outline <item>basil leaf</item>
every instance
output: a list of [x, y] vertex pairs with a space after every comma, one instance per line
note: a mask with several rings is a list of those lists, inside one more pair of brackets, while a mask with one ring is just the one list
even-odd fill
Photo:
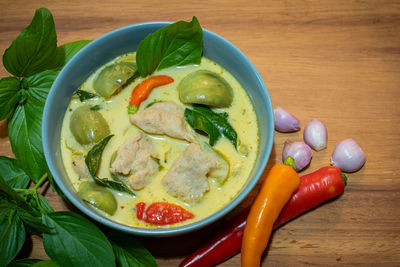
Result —
[[152, 267], [156, 267], [158, 266], [154, 258], [146, 248], [136, 239], [130, 236], [125, 235], [115, 232], [113, 232], [108, 236], [111, 242], [116, 258], [119, 267], [130, 267], [135, 266]]
[[115, 266], [115, 257], [110, 243], [103, 233], [91, 222], [78, 214], [71, 212], [55, 212], [42, 215], [43, 223], [54, 229], [51, 233], [47, 233], [43, 234], [43, 242], [44, 248], [48, 256], [60, 266], [82, 267], [95, 266]]
[[7, 206], [11, 207], [13, 205], [17, 206], [18, 208], [23, 209], [29, 213], [34, 216], [39, 214], [24, 200], [26, 199], [23, 198], [5, 182], [5, 181], [0, 175], [0, 200], [7, 202], [6, 208]]
[[92, 176], [96, 176], [96, 174], [100, 165], [101, 158], [103, 151], [105, 147], [109, 141], [113, 136], [114, 135], [109, 135], [93, 146], [88, 153], [85, 159], [85, 162], [89, 170], [89, 171]]
[[94, 110], [94, 111], [102, 109], [102, 106], [100, 105], [94, 105], [96, 106], [92, 106], [90, 109], [90, 110]]
[[17, 255], [25, 241], [25, 229], [23, 224], [21, 220], [16, 213], [16, 210], [12, 210], [7, 216], [0, 216], [0, 266], [5, 266]]
[[0, 103], [2, 103], [0, 106], [0, 120], [2, 120], [10, 117], [12, 114], [16, 105], [18, 102], [19, 98], [20, 82], [17, 77], [8, 77], [0, 79]]
[[47, 167], [43, 151], [41, 137], [41, 123], [44, 105], [50, 88], [58, 73], [53, 71], [45, 71], [36, 75], [28, 77], [26, 81], [30, 89], [26, 90], [27, 94], [27, 98], [25, 103], [18, 106], [8, 125], [8, 132], [12, 150], [18, 160], [21, 167], [32, 180], [37, 182], [43, 174], [47, 171]]
[[34, 264], [41, 261], [42, 260], [36, 259], [26, 258], [28, 259], [23, 259], [14, 261], [10, 263], [6, 266], [9, 267], [30, 267]]
[[[121, 181], [117, 181], [111, 180], [107, 178], [100, 178], [96, 176], [93, 176], [94, 181], [98, 184], [105, 187], [108, 187], [117, 191], [124, 192], [134, 196], [136, 195], [126, 184]], [[116, 177], [113, 178], [116, 179]]]
[[57, 54], [55, 62], [55, 65], [50, 69], [61, 69], [75, 54], [89, 43], [92, 41], [90, 40], [79, 40], [81, 41], [76, 41], [68, 43], [65, 44], [59, 47], [57, 47]]
[[79, 89], [75, 91], [74, 95], [77, 95], [79, 98], [81, 102], [83, 102], [89, 99], [93, 98], [98, 97], [98, 95], [82, 90]]
[[32, 265], [32, 267], [60, 267], [57, 263], [51, 260], [47, 260], [45, 261], [40, 261]]
[[7, 48], [3, 56], [3, 64], [8, 72], [18, 77], [26, 77], [43, 71], [52, 66], [57, 54], [57, 39], [53, 17], [49, 10], [45, 8], [39, 8], [36, 12], [29, 26], [21, 31], [17, 38], [12, 42], [11, 46]]
[[28, 232], [32, 234], [38, 234], [51, 231], [51, 227], [49, 227], [43, 224], [40, 215], [36, 216], [34, 216], [29, 213], [25, 210], [21, 209], [17, 209], [18, 214], [24, 223], [26, 227], [27, 232]]
[[15, 188], [25, 188], [29, 185], [30, 179], [26, 174], [21, 168], [17, 160], [3, 156], [0, 156], [0, 175], [3, 179], [10, 187]]
[[202, 29], [196, 17], [193, 17], [192, 22], [179, 21], [164, 27], [153, 33], [148, 35], [139, 44], [136, 55], [137, 65], [140, 76], [145, 77], [151, 74], [158, 69], [158, 70], [173, 66], [182, 66], [190, 64], [199, 64], [201, 60], [203, 40], [202, 37]]
[[235, 148], [237, 148], [237, 134], [233, 127], [230, 124], [228, 120], [228, 114], [224, 112], [222, 113], [215, 113], [210, 109], [206, 107], [202, 106], [194, 106], [193, 109], [186, 108], [184, 112], [185, 119], [189, 124], [192, 128], [203, 131], [209, 135], [209, 144], [213, 147], [221, 136], [225, 137], [231, 141]]
[[42, 213], [50, 213], [55, 211], [53, 209], [45, 197], [40, 194], [38, 194], [36, 190], [32, 188], [28, 189], [21, 189], [17, 190], [17, 193], [29, 203], [29, 205], [39, 212]]

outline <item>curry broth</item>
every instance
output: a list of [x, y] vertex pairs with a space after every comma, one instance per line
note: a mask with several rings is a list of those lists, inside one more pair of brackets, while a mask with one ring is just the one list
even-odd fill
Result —
[[[220, 138], [214, 148], [228, 159], [230, 166], [230, 173], [225, 183], [220, 185], [212, 179], [208, 179], [210, 185], [210, 189], [199, 202], [190, 205], [168, 194], [161, 182], [174, 161], [188, 145], [186, 141], [174, 139], [166, 136], [145, 134], [151, 141], [158, 154], [162, 168], [152, 178], [152, 182], [137, 192], [135, 197], [112, 190], [118, 202], [118, 210], [111, 216], [97, 209], [103, 215], [117, 222], [132, 226], [144, 228], [160, 228], [177, 227], [198, 221], [213, 214], [228, 204], [238, 193], [246, 183], [254, 165], [258, 147], [258, 127], [255, 112], [251, 102], [245, 91], [232, 75], [214, 62], [203, 57], [200, 65], [177, 67], [156, 71], [153, 75], [168, 75], [174, 79], [173, 83], [153, 89], [146, 101], [142, 102], [139, 111], [155, 101], [172, 101], [183, 107], [187, 106], [180, 102], [176, 87], [185, 76], [198, 69], [206, 69], [219, 74], [231, 85], [234, 95], [232, 105], [228, 108], [213, 109], [219, 112], [224, 111], [229, 114], [229, 121], [238, 134], [238, 141], [247, 146], [249, 150], [248, 156], [240, 155], [226, 138]], [[134, 87], [144, 79], [138, 78], [124, 88], [117, 94], [108, 99], [98, 98], [84, 101], [92, 106], [99, 105], [99, 111], [109, 124], [110, 130], [114, 136], [104, 150], [99, 171], [99, 177], [110, 177], [109, 166], [112, 155], [126, 139], [141, 131], [140, 129], [130, 123], [127, 108], [130, 95]], [[158, 201], [173, 203], [183, 207], [195, 215], [193, 219], [171, 225], [162, 226], [152, 225], [136, 219], [135, 205], [139, 202], [152, 203]], [[77, 142], [71, 132], [69, 126], [70, 118], [73, 111], [83, 103], [77, 98], [73, 98], [65, 115], [61, 135], [61, 148], [64, 165], [67, 173], [75, 189], [78, 190], [79, 184], [82, 182], [72, 168], [72, 154], [80, 154], [85, 156], [90, 147], [84, 147]], [[101, 69], [98, 69], [79, 89], [95, 93], [92, 85], [93, 79]], [[135, 61], [135, 54], [131, 53], [113, 60]], [[207, 142], [209, 137], [195, 134], [202, 141]]]

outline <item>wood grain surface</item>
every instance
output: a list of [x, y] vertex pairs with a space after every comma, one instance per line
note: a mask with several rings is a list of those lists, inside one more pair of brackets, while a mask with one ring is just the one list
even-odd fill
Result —
[[[114, 29], [131, 24], [148, 21], [165, 21], [188, 20], [195, 14], [203, 27], [225, 37], [245, 53], [254, 64], [266, 83], [274, 107], [280, 106], [295, 114], [301, 121], [303, 128], [310, 119], [317, 118], [324, 122], [329, 132], [328, 148], [320, 152], [313, 152], [312, 164], [300, 174], [306, 174], [328, 164], [336, 143], [345, 138], [354, 138], [366, 153], [367, 161], [361, 171], [347, 175], [349, 179], [344, 195], [292, 221], [274, 232], [269, 246], [264, 255], [262, 266], [400, 266], [400, 87], [400, 1], [369, 1], [365, 0], [321, 1], [292, 0], [278, 1], [257, 0], [175, 1], [72, 0], [68, 1], [0, 0], [0, 52], [3, 53], [20, 31], [29, 24], [36, 8], [45, 7], [50, 9], [54, 16], [59, 44], [82, 39], [94, 39]], [[198, 232], [173, 238], [139, 238], [156, 258], [160, 266], [177, 266], [181, 260], [223, 227], [226, 222], [226, 218]], [[273, 150], [266, 171], [274, 164], [280, 162], [283, 145], [287, 141], [302, 140], [302, 130], [296, 133], [288, 134], [276, 133]], [[25, 254], [35, 258], [47, 259], [40, 236], [34, 236], [26, 243]], [[0, 126], [0, 155], [12, 156], [6, 129], [6, 121], [1, 121]], [[56, 210], [75, 209], [48, 189], [46, 195]], [[240, 255], [237, 255], [219, 266], [240, 266]], [[235, 209], [234, 214], [253, 199], [258, 190], [258, 185], [241, 206]], [[0, 78], [8, 75], [3, 66], [0, 66]]]

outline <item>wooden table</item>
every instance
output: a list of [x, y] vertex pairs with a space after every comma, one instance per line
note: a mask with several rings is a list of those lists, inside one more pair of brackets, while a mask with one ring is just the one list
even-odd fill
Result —
[[[350, 174], [345, 193], [340, 197], [300, 217], [275, 231], [262, 263], [263, 266], [300, 266], [304, 265], [333, 266], [343, 265], [400, 266], [400, 151], [400, 1], [368, 1], [364, 0], [322, 1], [291, 0], [279, 1], [253, 0], [219, 1], [138, 1], [72, 0], [68, 1], [0, 0], [0, 50], [2, 54], [20, 31], [29, 24], [35, 9], [43, 6], [49, 8], [54, 16], [59, 44], [82, 39], [94, 39], [114, 29], [131, 24], [148, 21], [165, 21], [188, 20], [195, 14], [203, 27], [225, 37], [245, 53], [255, 65], [266, 82], [274, 107], [281, 106], [296, 115], [301, 121], [303, 128], [310, 119], [317, 118], [324, 122], [329, 132], [328, 149], [313, 153], [312, 163], [302, 174], [308, 173], [329, 164], [329, 160], [336, 143], [345, 138], [354, 138], [366, 153], [367, 163], [359, 172]], [[195, 233], [173, 238], [154, 239], [140, 238], [156, 258], [160, 266], [177, 266], [182, 259], [223, 226], [224, 220]], [[286, 141], [302, 140], [302, 131], [290, 134], [276, 133], [272, 154], [266, 169], [280, 162], [283, 145]], [[0, 155], [12, 156], [6, 129], [6, 121], [1, 121], [0, 126]], [[33, 236], [30, 256], [45, 259], [41, 237]], [[49, 190], [46, 195], [57, 211], [72, 208]], [[240, 266], [240, 255], [237, 255], [220, 266]], [[251, 201], [259, 187], [256, 188], [242, 206]], [[0, 72], [1, 77], [8, 75], [2, 66]]]

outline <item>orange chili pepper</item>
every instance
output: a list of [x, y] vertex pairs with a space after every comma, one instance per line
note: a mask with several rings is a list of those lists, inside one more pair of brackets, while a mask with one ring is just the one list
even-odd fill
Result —
[[146, 99], [150, 93], [154, 88], [174, 82], [174, 79], [169, 76], [165, 75], [159, 75], [157, 76], [153, 76], [143, 81], [134, 88], [131, 95], [128, 108], [128, 113], [131, 114], [137, 113], [136, 112], [141, 103], [142, 102]]
[[247, 218], [247, 223], [244, 230], [241, 253], [241, 262], [243, 267], [259, 267], [262, 254], [267, 246], [274, 222], [278, 217], [282, 209], [291, 197], [293, 193], [298, 187], [300, 183], [300, 177], [292, 167], [282, 164], [278, 164], [273, 166], [263, 183], [260, 191], [252, 205], [250, 212]]

